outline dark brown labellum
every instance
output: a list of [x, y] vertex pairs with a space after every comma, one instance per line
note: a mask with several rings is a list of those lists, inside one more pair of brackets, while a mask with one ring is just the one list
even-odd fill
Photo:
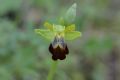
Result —
[[49, 48], [49, 52], [50, 51], [52, 55], [52, 59], [54, 60], [61, 59], [59, 60], [63, 60], [67, 57], [66, 56], [69, 52], [69, 51], [66, 44], [65, 48], [61, 48], [58, 46], [57, 48], [53, 48], [52, 44], [50, 44]]
[[67, 57], [66, 56], [69, 52], [68, 47], [67, 49], [67, 44], [65, 44], [63, 39], [59, 38], [61, 39], [57, 39], [55, 38], [53, 42], [54, 43], [51, 43], [49, 47], [49, 51], [50, 51], [52, 55], [52, 59], [54, 60], [61, 59], [59, 60], [63, 60]]

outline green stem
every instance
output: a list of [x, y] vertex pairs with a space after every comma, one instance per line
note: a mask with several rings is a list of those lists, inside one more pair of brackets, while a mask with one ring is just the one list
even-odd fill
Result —
[[52, 66], [50, 70], [48, 75], [47, 80], [53, 80], [54, 74], [55, 74], [58, 62], [59, 61], [53, 61]]

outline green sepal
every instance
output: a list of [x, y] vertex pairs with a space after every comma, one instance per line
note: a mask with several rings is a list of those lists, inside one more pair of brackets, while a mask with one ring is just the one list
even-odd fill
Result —
[[40, 35], [47, 39], [48, 40], [53, 40], [55, 35], [55, 32], [48, 29], [49, 30], [41, 29], [35, 29], [35, 32]]
[[65, 40], [73, 40], [79, 37], [81, 37], [81, 32], [77, 31], [73, 31], [69, 32], [65, 32]]

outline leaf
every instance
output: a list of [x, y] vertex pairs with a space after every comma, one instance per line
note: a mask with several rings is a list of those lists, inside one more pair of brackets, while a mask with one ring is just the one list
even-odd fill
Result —
[[39, 34], [45, 38], [49, 40], [53, 40], [55, 35], [55, 32], [49, 30], [39, 29], [35, 29], [35, 31], [38, 35]]
[[65, 22], [68, 24], [73, 23], [75, 19], [76, 15], [76, 8], [77, 6], [75, 2], [68, 10], [66, 14], [65, 15]]
[[47, 29], [53, 30], [53, 25], [47, 22], [45, 22], [44, 25]]
[[75, 24], [73, 24], [71, 25], [67, 27], [66, 26], [65, 32], [74, 31], [75, 31]]
[[73, 31], [69, 32], [65, 32], [65, 39], [68, 40], [73, 40], [81, 36], [81, 32], [77, 31]]

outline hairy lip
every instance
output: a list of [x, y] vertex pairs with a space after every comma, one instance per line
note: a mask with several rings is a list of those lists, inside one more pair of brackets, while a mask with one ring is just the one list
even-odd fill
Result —
[[66, 45], [62, 48], [58, 46], [55, 48], [54, 48], [52, 44], [50, 44], [49, 48], [49, 52], [50, 51], [52, 55], [52, 59], [54, 60], [61, 59], [59, 60], [63, 60], [67, 57], [66, 56], [69, 52], [68, 47], [67, 49], [67, 45]]

